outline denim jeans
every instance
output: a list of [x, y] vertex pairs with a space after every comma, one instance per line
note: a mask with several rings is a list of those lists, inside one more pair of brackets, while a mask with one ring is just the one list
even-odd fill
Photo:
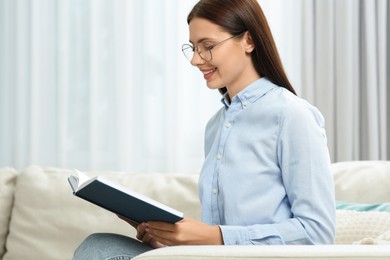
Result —
[[89, 236], [81, 243], [74, 253], [73, 260], [117, 260], [129, 260], [136, 256], [145, 252], [154, 249], [132, 238], [121, 235], [116, 234], [104, 233], [97, 233]]

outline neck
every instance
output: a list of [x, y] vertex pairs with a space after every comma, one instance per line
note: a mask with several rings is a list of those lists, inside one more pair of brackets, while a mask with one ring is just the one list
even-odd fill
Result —
[[245, 79], [236, 84], [232, 84], [226, 87], [228, 94], [230, 100], [231, 100], [240, 92], [248, 86], [257, 80], [261, 78], [261, 76], [256, 72], [249, 75], [243, 77], [241, 78]]

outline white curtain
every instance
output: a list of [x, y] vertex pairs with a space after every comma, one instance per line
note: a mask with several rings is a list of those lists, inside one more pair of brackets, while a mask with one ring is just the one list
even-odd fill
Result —
[[325, 116], [327, 124], [328, 142], [333, 161], [358, 160], [390, 160], [390, 154], [390, 38], [390, 2], [386, 0], [304, 0], [302, 4], [302, 95], [317, 106]]
[[36, 164], [85, 169], [102, 169], [144, 171], [197, 171], [201, 166], [203, 155], [203, 131], [208, 118], [221, 106], [219, 93], [207, 89], [200, 73], [188, 63], [181, 52], [181, 44], [188, 42], [188, 28], [186, 24], [186, 16], [196, 1], [160, 0], [92, 0], [86, 1], [66, 0], [0, 0], [0, 116], [2, 125], [0, 131], [0, 165], [22, 168], [30, 164]]
[[[186, 16], [196, 0], [56, 0], [0, 0], [0, 166], [24, 167], [29, 164], [35, 164], [84, 169], [177, 172], [198, 172], [203, 160], [203, 131], [208, 118], [221, 106], [218, 92], [208, 90], [200, 73], [188, 63], [180, 51], [181, 44], [189, 41]], [[288, 74], [299, 93], [320, 108], [326, 118], [329, 143], [333, 160], [362, 159], [389, 159], [389, 90], [389, 5], [387, 1], [323, 0], [259, 0], [268, 18]]]

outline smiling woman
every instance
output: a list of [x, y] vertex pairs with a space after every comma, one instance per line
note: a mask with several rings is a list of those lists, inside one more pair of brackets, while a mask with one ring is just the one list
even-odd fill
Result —
[[128, 223], [137, 230], [137, 240], [111, 234], [94, 234], [86, 238], [75, 252], [74, 259], [129, 259], [143, 252], [167, 246], [194, 245], [249, 245], [332, 244], [335, 236], [335, 212], [334, 189], [322, 115], [316, 108], [297, 96], [284, 71], [271, 33], [260, 6], [255, 0], [200, 0], [193, 8], [187, 17], [190, 44], [182, 47], [184, 54], [203, 76], [208, 88], [221, 90], [223, 107], [218, 110], [207, 123], [204, 142], [205, 158], [199, 179], [199, 194], [202, 210], [201, 221], [186, 217], [175, 223], [170, 223], [150, 220], [139, 224]]

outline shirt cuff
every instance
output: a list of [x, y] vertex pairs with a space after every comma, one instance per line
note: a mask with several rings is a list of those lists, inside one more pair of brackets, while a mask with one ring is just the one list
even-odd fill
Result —
[[228, 226], [220, 225], [223, 241], [225, 245], [284, 245], [285, 242], [279, 233], [277, 229], [275, 229], [275, 225], [267, 224], [262, 225], [244, 226]]
[[240, 245], [251, 244], [249, 237], [248, 231], [245, 227], [241, 226], [227, 226], [221, 225], [218, 227], [220, 227], [224, 244], [225, 245]]

